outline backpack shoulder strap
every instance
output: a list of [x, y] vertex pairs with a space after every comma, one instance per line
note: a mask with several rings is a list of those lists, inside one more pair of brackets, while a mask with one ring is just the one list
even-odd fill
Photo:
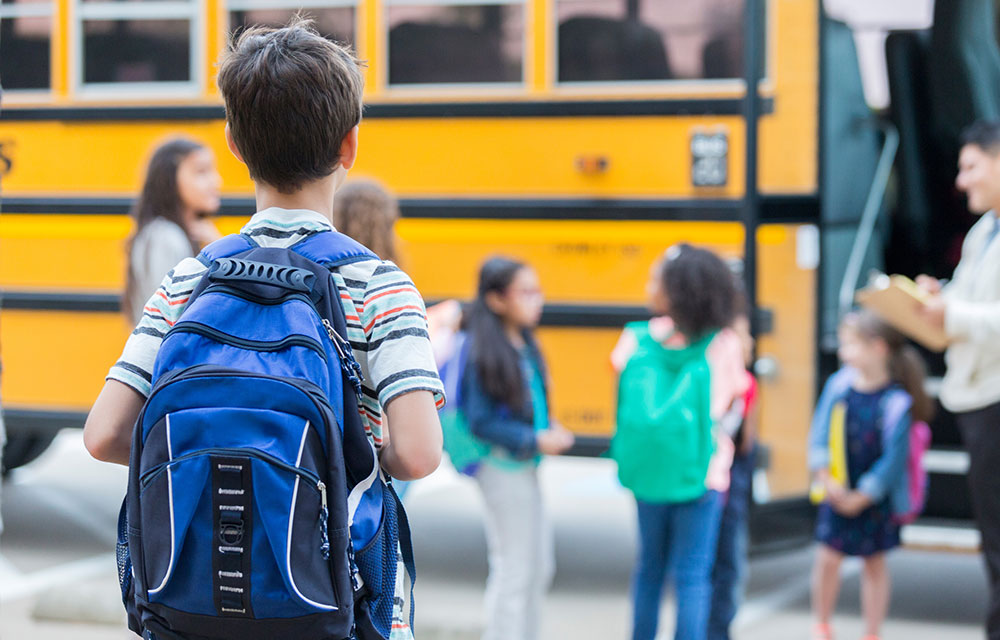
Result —
[[334, 231], [325, 231], [311, 235], [292, 246], [292, 250], [299, 255], [311, 260], [328, 268], [334, 268], [365, 260], [379, 260], [378, 256], [355, 240], [341, 233]]
[[232, 234], [223, 237], [211, 243], [202, 249], [196, 258], [206, 266], [210, 266], [217, 259], [229, 257], [259, 246], [252, 238], [244, 234]]

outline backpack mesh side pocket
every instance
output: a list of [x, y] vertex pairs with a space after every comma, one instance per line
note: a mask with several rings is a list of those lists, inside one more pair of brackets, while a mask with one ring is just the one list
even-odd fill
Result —
[[131, 599], [132, 585], [132, 565], [129, 550], [126, 505], [124, 501], [118, 517], [116, 552], [119, 585], [121, 589], [122, 600], [126, 607]]
[[399, 559], [399, 527], [396, 502], [391, 489], [383, 485], [383, 496], [382, 519], [377, 533], [372, 541], [355, 555], [359, 573], [364, 583], [365, 599], [367, 603], [367, 616], [371, 629], [362, 620], [358, 621], [358, 640], [375, 640], [379, 638], [389, 638], [392, 626], [392, 618]]

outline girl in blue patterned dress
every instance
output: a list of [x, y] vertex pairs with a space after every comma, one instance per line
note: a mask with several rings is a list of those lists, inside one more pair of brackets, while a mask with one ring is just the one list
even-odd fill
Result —
[[885, 554], [900, 544], [899, 525], [895, 517], [908, 512], [909, 500], [906, 466], [912, 422], [929, 420], [934, 406], [924, 391], [924, 365], [917, 351], [907, 343], [904, 337], [867, 311], [848, 314], [838, 331], [840, 359], [845, 366], [828, 380], [817, 406], [810, 433], [809, 466], [822, 502], [818, 510], [816, 537], [819, 543], [813, 574], [812, 602], [815, 619], [814, 640], [831, 640], [830, 621], [840, 587], [840, 566], [844, 556], [861, 556], [864, 560], [861, 604], [866, 626], [865, 640], [877, 640], [889, 603], [890, 583]]

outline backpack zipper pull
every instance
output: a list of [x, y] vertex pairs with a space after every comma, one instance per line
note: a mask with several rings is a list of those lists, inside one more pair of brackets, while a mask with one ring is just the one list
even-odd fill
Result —
[[330, 551], [330, 547], [328, 535], [328, 502], [325, 483], [320, 480], [315, 487], [320, 491], [321, 501], [320, 519], [321, 539], [320, 551], [325, 560], [329, 560]]
[[360, 365], [353, 356], [353, 352], [348, 342], [338, 334], [328, 319], [321, 317], [321, 321], [337, 351], [341, 362], [341, 366], [344, 373], [353, 387], [356, 394], [360, 396], [362, 392], [361, 385], [363, 378]]

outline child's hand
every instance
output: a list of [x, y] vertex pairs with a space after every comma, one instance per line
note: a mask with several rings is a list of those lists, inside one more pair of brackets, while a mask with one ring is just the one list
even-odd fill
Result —
[[825, 475], [822, 479], [823, 486], [830, 501], [838, 500], [844, 496], [846, 492], [845, 488], [840, 483], [833, 480], [829, 475]]
[[199, 218], [188, 225], [187, 231], [198, 246], [203, 247], [221, 238], [221, 235], [213, 222], [208, 218]]
[[871, 499], [865, 494], [855, 490], [844, 492], [836, 498], [831, 496], [831, 505], [835, 512], [845, 517], [853, 518], [857, 516], [872, 504]]
[[573, 446], [575, 439], [573, 434], [558, 424], [553, 424], [548, 430], [542, 431], [537, 434], [537, 445], [539, 452], [548, 455], [557, 455], [564, 452]]

